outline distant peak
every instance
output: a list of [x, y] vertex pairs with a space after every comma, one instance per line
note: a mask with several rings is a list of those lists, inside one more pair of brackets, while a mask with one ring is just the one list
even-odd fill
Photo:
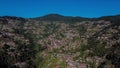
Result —
[[42, 17], [50, 17], [48, 16], [53, 17], [65, 17], [63, 15], [57, 14], [49, 14]]
[[64, 21], [62, 20], [66, 17], [65, 16], [58, 14], [50, 14], [40, 17], [35, 18], [36, 20], [49, 21]]

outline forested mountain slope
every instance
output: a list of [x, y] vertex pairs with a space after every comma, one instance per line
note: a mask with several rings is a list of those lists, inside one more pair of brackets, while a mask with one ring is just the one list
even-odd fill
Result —
[[56, 14], [51, 14], [42, 17], [34, 18], [29, 18], [29, 19], [17, 17], [8, 16], [0, 17], [0, 68], [52, 68], [56, 67], [63, 68], [91, 68], [120, 68], [120, 15], [112, 16], [106, 16], [98, 18], [90, 18], [76, 17], [64, 16]]

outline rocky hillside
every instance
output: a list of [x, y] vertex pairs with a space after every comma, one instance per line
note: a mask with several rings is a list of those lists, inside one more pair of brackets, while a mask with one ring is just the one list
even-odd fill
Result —
[[0, 67], [3, 68], [120, 68], [120, 15], [114, 16], [108, 16], [97, 18], [91, 19], [93, 18], [72, 17], [64, 16], [56, 14], [52, 14], [41, 17], [26, 19], [27, 18], [14, 17], [8, 16], [0, 17]]

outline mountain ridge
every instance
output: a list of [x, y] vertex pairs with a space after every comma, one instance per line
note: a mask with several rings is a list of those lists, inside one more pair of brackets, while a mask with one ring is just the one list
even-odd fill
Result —
[[27, 18], [14, 16], [0, 16], [0, 18], [14, 18], [12, 19], [17, 18], [32, 19], [42, 18], [51, 17], [66, 17], [75, 18], [79, 18], [92, 19], [100, 19], [108, 17], [108, 18], [115, 17], [120, 17], [120, 14], [114, 15], [108, 15], [99, 17], [95, 17], [91, 18], [78, 16], [66, 16], [59, 14], [48, 14], [43, 16], [31, 18]]

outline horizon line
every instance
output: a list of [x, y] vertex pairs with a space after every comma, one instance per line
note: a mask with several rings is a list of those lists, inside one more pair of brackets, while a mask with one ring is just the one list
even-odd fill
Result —
[[76, 17], [89, 18], [98, 18], [108, 16], [116, 16], [120, 15], [120, 13], [118, 14], [116, 14], [104, 15], [93, 17], [89, 17], [81, 16], [77, 16], [67, 15], [56, 13], [49, 13], [47, 14], [46, 14], [34, 17], [29, 17], [19, 16], [15, 15], [17, 16], [13, 15], [0, 15], [0, 17], [10, 16], [11, 17], [16, 17], [29, 19], [30, 18], [36, 18], [43, 17], [49, 15], [53, 15], [51, 14], [55, 15], [58, 15], [68, 17]]

